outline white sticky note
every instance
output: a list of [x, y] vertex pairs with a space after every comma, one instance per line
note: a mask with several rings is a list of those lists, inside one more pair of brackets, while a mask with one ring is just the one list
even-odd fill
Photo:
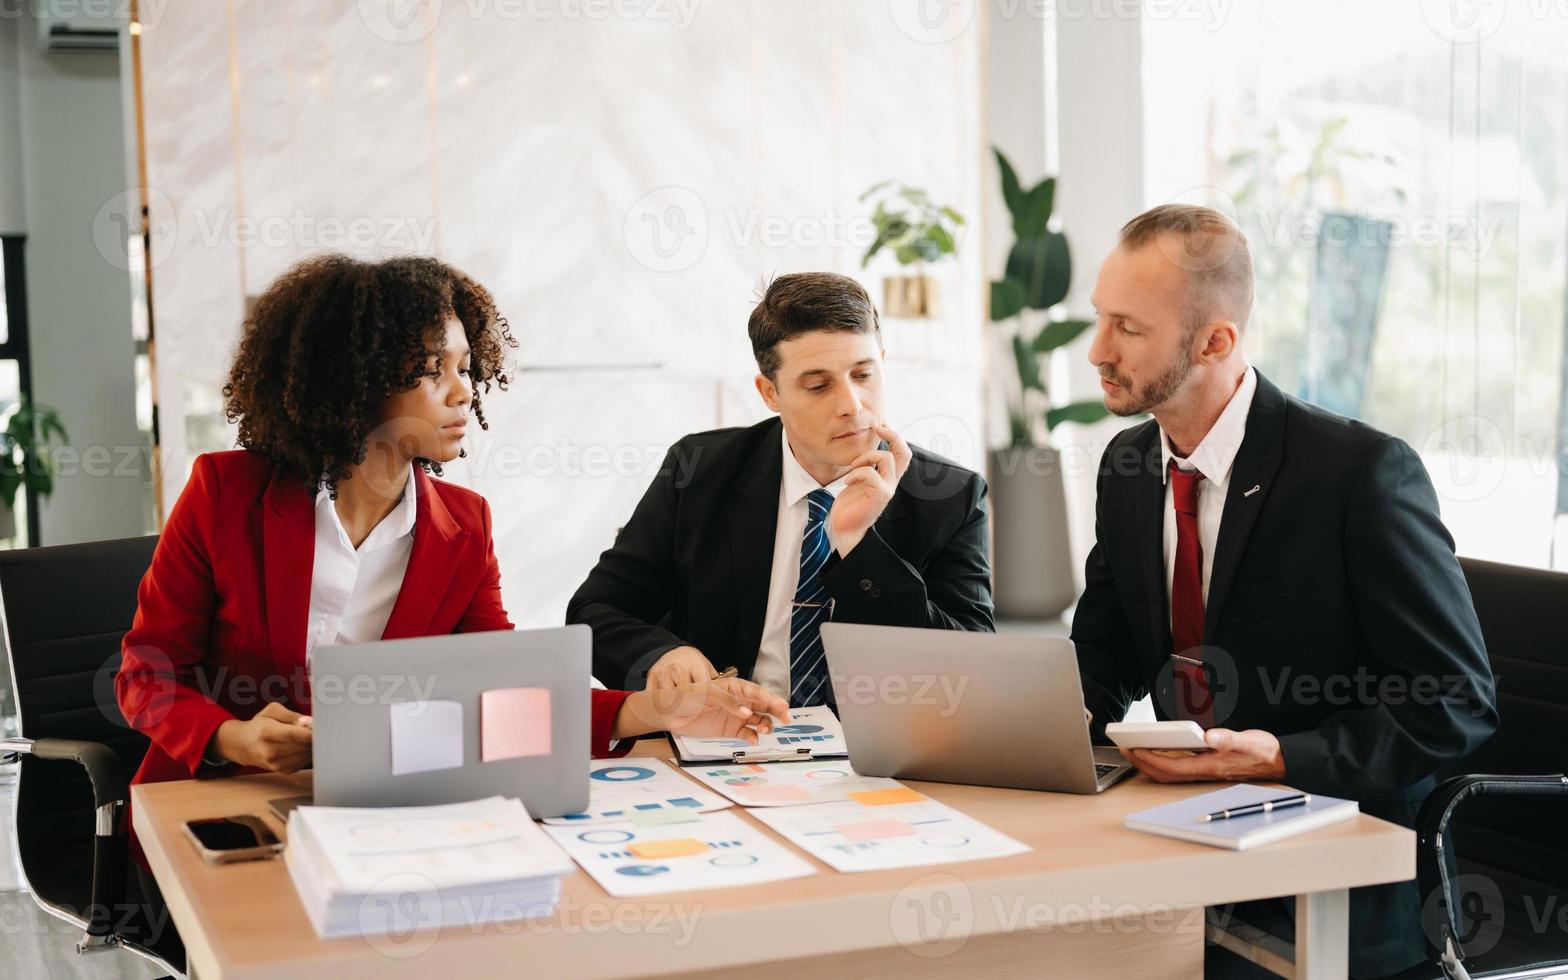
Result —
[[432, 700], [390, 704], [391, 720], [392, 773], [396, 775], [459, 767], [463, 766], [463, 705], [451, 700]]

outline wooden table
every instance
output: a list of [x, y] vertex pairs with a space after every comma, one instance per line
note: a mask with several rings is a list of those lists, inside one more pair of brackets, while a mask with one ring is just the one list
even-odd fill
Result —
[[[842, 874], [810, 858], [818, 875], [772, 884], [629, 899], [612, 899], [581, 870], [563, 880], [562, 903], [553, 917], [524, 922], [425, 930], [401, 936], [321, 940], [315, 936], [281, 860], [207, 866], [181, 834], [184, 820], [260, 812], [282, 833], [266, 801], [309, 791], [309, 774], [159, 783], [133, 788], [133, 824], [186, 946], [195, 977], [461, 980], [491, 976], [627, 977], [665, 974], [773, 976], [1087, 976], [1161, 978], [1201, 978], [1206, 906], [1284, 895], [1298, 896], [1297, 977], [1314, 979], [1346, 976], [1349, 888], [1411, 879], [1416, 871], [1414, 832], [1367, 816], [1247, 852], [1233, 852], [1124, 830], [1123, 815], [1214, 788], [1210, 786], [1160, 786], [1138, 775], [1095, 797], [908, 781], [911, 786], [1033, 847], [1018, 857], [903, 870]], [[642, 741], [633, 756], [669, 757], [666, 742]]]

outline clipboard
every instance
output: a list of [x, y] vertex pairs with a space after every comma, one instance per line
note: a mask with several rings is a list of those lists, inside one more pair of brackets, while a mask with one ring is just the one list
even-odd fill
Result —
[[791, 710], [791, 722], [776, 727], [774, 732], [761, 737], [755, 746], [738, 739], [706, 738], [669, 734], [677, 765], [758, 764], [848, 758], [848, 750], [842, 727], [832, 710], [824, 705]]

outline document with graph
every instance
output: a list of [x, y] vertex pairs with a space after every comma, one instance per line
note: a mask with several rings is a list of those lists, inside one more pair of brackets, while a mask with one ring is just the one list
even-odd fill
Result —
[[762, 763], [827, 758], [845, 758], [849, 753], [841, 724], [831, 709], [825, 706], [791, 709], [789, 723], [778, 725], [771, 734], [760, 736], [755, 746], [740, 739], [671, 735], [680, 764], [743, 761]]
[[544, 819], [543, 823], [561, 826], [623, 820], [646, 823], [674, 820], [681, 812], [704, 812], [728, 808], [731, 804], [730, 800], [692, 783], [667, 761], [644, 758], [617, 758], [590, 761], [590, 799], [587, 811]]
[[601, 823], [580, 827], [544, 826], [544, 830], [613, 897], [634, 897], [668, 892], [759, 884], [813, 875], [817, 869], [761, 830], [728, 811], [683, 814], [679, 822], [640, 824], [629, 822]]
[[847, 759], [814, 759], [761, 765], [752, 763], [713, 763], [685, 766], [683, 772], [745, 807], [789, 806], [838, 801], [852, 798], [853, 794], [903, 788], [901, 784], [891, 778], [861, 776], [853, 770]]
[[749, 810], [750, 814], [811, 855], [841, 872], [859, 872], [952, 863], [1017, 855], [1032, 850], [1028, 846], [912, 789], [901, 787], [897, 790], [874, 791], [843, 801], [804, 806]]

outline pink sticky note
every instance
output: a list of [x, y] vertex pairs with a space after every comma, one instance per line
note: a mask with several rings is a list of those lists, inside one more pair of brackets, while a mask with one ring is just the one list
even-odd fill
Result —
[[509, 688], [483, 691], [481, 695], [481, 759], [486, 762], [518, 757], [545, 755], [551, 753], [551, 711], [549, 690], [541, 688]]
[[894, 820], [880, 820], [840, 825], [836, 828], [841, 835], [852, 841], [866, 841], [891, 837], [914, 835], [915, 829], [902, 821]]
[[747, 800], [762, 803], [784, 803], [812, 800], [811, 794], [799, 786], [791, 785], [783, 785], [773, 786], [763, 785], [761, 786], [736, 786], [733, 791]]

